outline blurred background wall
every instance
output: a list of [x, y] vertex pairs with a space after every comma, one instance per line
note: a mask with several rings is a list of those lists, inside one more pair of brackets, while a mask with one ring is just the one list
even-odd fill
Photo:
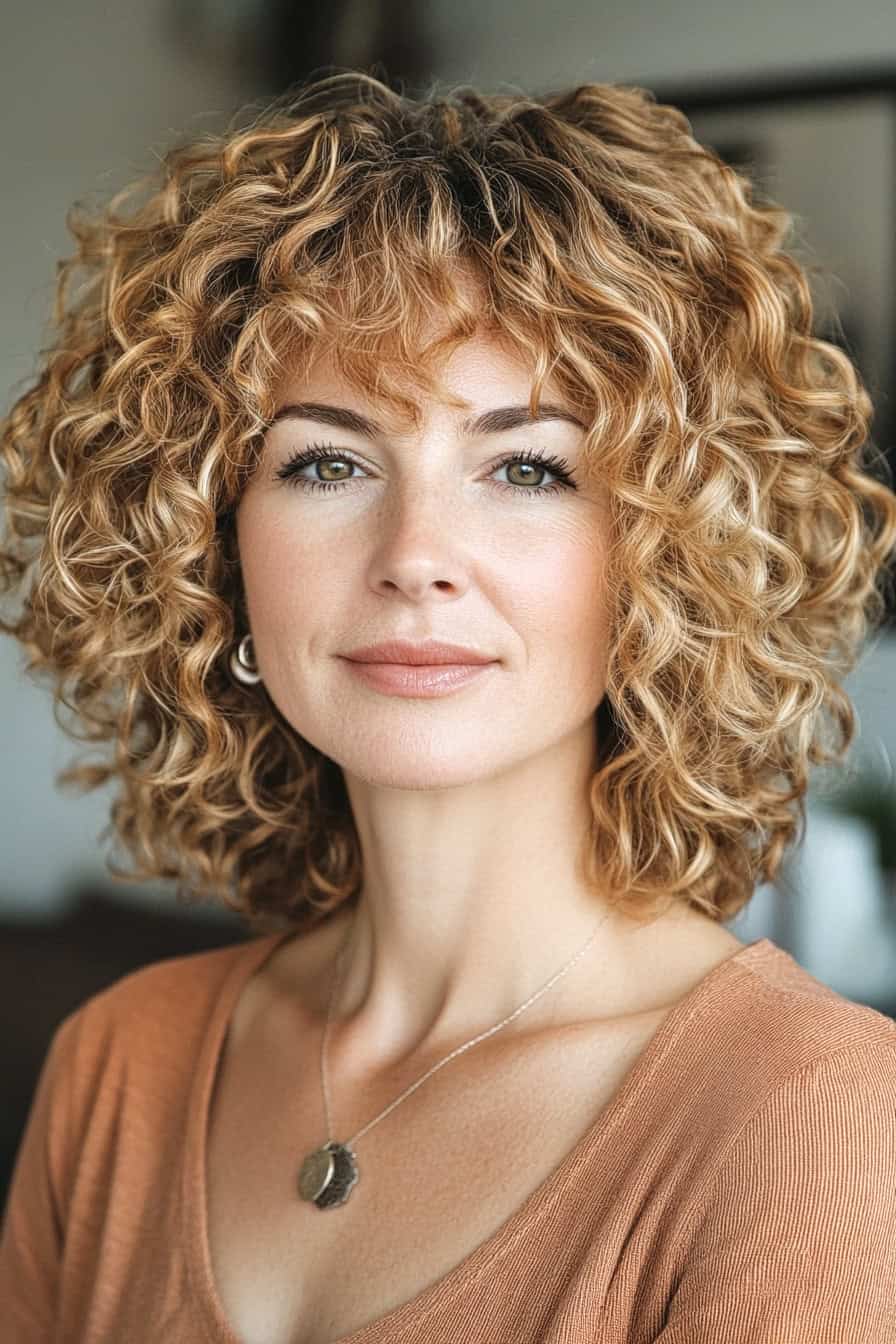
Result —
[[[55, 260], [70, 251], [64, 215], [73, 200], [104, 196], [145, 168], [174, 140], [223, 127], [240, 106], [276, 93], [323, 64], [371, 66], [414, 91], [431, 80], [519, 86], [535, 93], [587, 80], [640, 84], [692, 110], [694, 130], [733, 160], [749, 163], [802, 222], [805, 253], [833, 271], [833, 279], [819, 296], [819, 326], [859, 357], [879, 408], [875, 430], [884, 451], [892, 451], [896, 218], [896, 13], [892, 0], [792, 0], [787, 4], [725, 0], [630, 0], [629, 5], [563, 0], [548, 6], [528, 0], [428, 0], [427, 4], [334, 0], [327, 7], [241, 0], [84, 0], [79, 4], [4, 5], [0, 13], [3, 208], [0, 213], [4, 300], [0, 306], [0, 407], [4, 413], [33, 367], [51, 305]], [[55, 724], [48, 692], [23, 677], [18, 647], [0, 638], [0, 913], [8, 1000], [15, 1002], [12, 977], [39, 974], [45, 1010], [28, 1046], [37, 1055], [57, 1017], [93, 987], [152, 957], [240, 935], [233, 920], [213, 910], [184, 913], [166, 886], [111, 885], [105, 870], [109, 794], [62, 795], [53, 776], [77, 751]], [[744, 940], [770, 935], [834, 988], [888, 1011], [896, 1009], [896, 899], [892, 762], [896, 757], [896, 645], [892, 626], [876, 637], [850, 684], [862, 724], [851, 791], [814, 783], [807, 834], [774, 888], [763, 888], [731, 926]], [[93, 899], [102, 913], [76, 956], [70, 937], [47, 937]], [[57, 948], [57, 963], [23, 961], [23, 946], [38, 958]], [[85, 978], [59, 981], [77, 963]], [[5, 1121], [11, 1144], [19, 1113]], [[773, 93], [771, 104], [756, 94], [765, 84]], [[192, 927], [205, 918], [207, 935]]]

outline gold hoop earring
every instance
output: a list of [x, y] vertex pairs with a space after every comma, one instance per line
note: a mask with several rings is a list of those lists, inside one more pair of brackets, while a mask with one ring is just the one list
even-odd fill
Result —
[[229, 662], [232, 675], [239, 683], [246, 685], [252, 685], [257, 683], [262, 679], [255, 660], [251, 634], [246, 634], [237, 646], [231, 650]]

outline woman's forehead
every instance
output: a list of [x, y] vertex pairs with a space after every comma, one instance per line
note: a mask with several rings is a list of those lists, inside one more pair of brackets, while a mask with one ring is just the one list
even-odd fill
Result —
[[[447, 407], [472, 433], [473, 421], [483, 412], [520, 404], [529, 405], [535, 378], [534, 361], [485, 336], [465, 340], [437, 361], [431, 361], [423, 377], [419, 367], [404, 377], [398, 371], [388, 383], [373, 387], [363, 374], [354, 374], [349, 363], [326, 351], [287, 365], [274, 390], [275, 412], [280, 412], [284, 406], [335, 402], [356, 412], [381, 430], [417, 427], [434, 407]], [[573, 414], [575, 410], [559, 385], [550, 377], [542, 379], [538, 401]], [[389, 386], [400, 390], [400, 400], [390, 393]]]

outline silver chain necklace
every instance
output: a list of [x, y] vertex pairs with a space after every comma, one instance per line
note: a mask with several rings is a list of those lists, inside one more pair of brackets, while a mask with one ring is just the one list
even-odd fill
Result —
[[[357, 1161], [352, 1144], [388, 1114], [438, 1069], [458, 1055], [501, 1029], [530, 1006], [568, 971], [589, 947], [601, 925], [608, 916], [604, 914], [581, 949], [534, 994], [502, 1021], [454, 1050], [434, 1065], [377, 1116], [366, 1124], [350, 1139], [340, 1143], [329, 1137], [323, 1145], [308, 1153], [302, 1163], [298, 1181], [300, 1196], [323, 1210], [345, 1204], [359, 1177]], [[337, 987], [341, 980], [342, 965], [354, 925], [352, 926], [337, 959], [337, 972], [331, 992], [325, 1028], [322, 1036], [320, 1063], [327, 1135], [332, 1135], [325, 1063], [325, 1053]]]

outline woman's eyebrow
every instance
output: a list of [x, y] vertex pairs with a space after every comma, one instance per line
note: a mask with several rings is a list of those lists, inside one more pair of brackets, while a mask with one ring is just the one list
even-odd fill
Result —
[[[531, 415], [528, 406], [521, 405], [498, 408], [467, 419], [461, 423], [461, 432], [468, 436], [508, 431], [526, 425], [554, 419], [564, 420], [583, 429], [588, 428], [579, 417], [564, 407], [551, 403], [542, 403], [536, 415]], [[385, 433], [384, 428], [369, 418], [347, 408], [320, 402], [288, 403], [277, 410], [270, 421], [270, 425], [287, 418], [309, 419], [371, 438]]]

